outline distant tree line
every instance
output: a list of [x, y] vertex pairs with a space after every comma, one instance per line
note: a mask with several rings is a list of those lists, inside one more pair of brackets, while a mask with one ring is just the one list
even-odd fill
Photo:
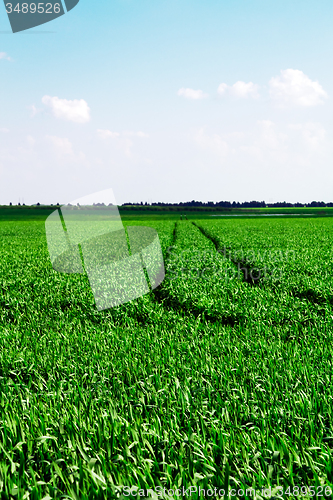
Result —
[[[187, 202], [173, 203], [156, 202], [150, 203], [146, 202], [134, 203], [128, 202], [119, 206], [125, 210], [139, 210], [143, 208], [151, 210], [178, 210], [185, 208], [190, 211], [201, 210], [213, 211], [222, 209], [226, 210], [246, 208], [281, 208], [292, 207], [296, 208], [305, 207], [333, 207], [333, 202], [313, 201], [310, 203], [290, 203], [286, 202], [266, 203], [265, 201], [235, 202], [226, 201], [212, 202], [214, 201], [204, 202], [192, 200]], [[52, 205], [42, 205], [38, 203], [29, 207], [49, 208], [54, 206]], [[93, 207], [101, 208], [106, 207], [105, 203], [94, 203]], [[75, 208], [79, 208], [79, 204], [72, 207]], [[58, 202], [55, 206], [61, 206]], [[22, 206], [19, 202], [17, 206]], [[70, 203], [66, 206], [72, 206]], [[14, 206], [11, 202], [9, 205]], [[111, 202], [108, 206], [112, 206]]]
[[136, 203], [124, 203], [121, 207], [139, 207], [143, 206], [156, 207], [185, 207], [194, 208], [198, 207], [209, 208], [223, 208], [227, 209], [238, 208], [249, 208], [292, 207], [333, 207], [333, 202], [326, 203], [322, 201], [313, 201], [310, 203], [291, 203], [285, 202], [267, 203], [264, 201], [236, 202], [224, 201], [215, 202], [211, 201], [207, 202], [208, 203], [193, 200], [188, 202], [172, 203], [154, 202], [150, 204], [146, 202]]

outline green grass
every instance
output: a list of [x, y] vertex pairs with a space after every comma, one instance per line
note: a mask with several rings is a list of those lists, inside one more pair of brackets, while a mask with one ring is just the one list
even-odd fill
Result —
[[[166, 280], [154, 291], [132, 302], [106, 311], [97, 312], [86, 275], [63, 275], [54, 271], [49, 261], [43, 221], [1, 221], [0, 226], [0, 489], [2, 499], [106, 499], [120, 497], [123, 486], [185, 488], [196, 485], [202, 488], [273, 487], [333, 485], [333, 417], [332, 350], [333, 325], [332, 254], [333, 232], [329, 218], [216, 220], [181, 221], [173, 220], [145, 222], [126, 220], [127, 225], [146, 224], [157, 229], [163, 249], [167, 272]], [[268, 271], [257, 280], [245, 282], [246, 272], [254, 268]]]

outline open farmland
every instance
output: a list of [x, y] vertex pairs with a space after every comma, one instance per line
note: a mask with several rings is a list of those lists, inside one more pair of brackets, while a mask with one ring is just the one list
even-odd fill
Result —
[[332, 218], [277, 219], [125, 221], [125, 225], [149, 225], [158, 231], [167, 270], [166, 279], [156, 290], [130, 303], [105, 311], [97, 312], [87, 276], [59, 274], [52, 269], [47, 250], [44, 223], [40, 221], [0, 221], [0, 399], [0, 480], [1, 498], [54, 499], [106, 499], [120, 497], [124, 486], [135, 486], [145, 490], [159, 485], [168, 489], [196, 487], [217, 489], [277, 487], [317, 487], [333, 486], [333, 347], [333, 272], [332, 263], [333, 235]]

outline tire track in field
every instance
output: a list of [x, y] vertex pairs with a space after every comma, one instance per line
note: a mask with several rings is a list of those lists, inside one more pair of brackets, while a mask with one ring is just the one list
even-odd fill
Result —
[[[254, 268], [252, 263], [250, 263], [245, 259], [228, 258], [226, 254], [226, 247], [223, 247], [223, 251], [219, 241], [210, 234], [203, 228], [194, 222], [191, 223], [208, 239], [215, 245], [216, 251], [220, 254], [222, 253], [225, 257], [227, 259], [235, 265], [239, 271], [241, 271], [243, 275], [243, 280], [251, 286], [258, 286], [263, 278], [265, 270], [258, 267]], [[252, 270], [258, 271], [258, 276], [253, 276]], [[231, 248], [227, 248], [229, 249], [229, 256]]]
[[[207, 312], [206, 308], [194, 305], [190, 300], [182, 301], [173, 295], [172, 296], [163, 282], [162, 284], [154, 290], [152, 291], [152, 295], [156, 301], [163, 307], [168, 310], [177, 311], [178, 313], [189, 314], [197, 319], [200, 315], [204, 321], [215, 323], [218, 322], [223, 326], [234, 326], [240, 323], [243, 318], [233, 315], [214, 314]], [[177, 222], [175, 222], [175, 226], [173, 232], [172, 245], [175, 245], [177, 240]]]
[[212, 314], [208, 312], [206, 308], [202, 307], [196, 306], [192, 303], [188, 301], [183, 302], [174, 296], [170, 295], [168, 291], [162, 286], [152, 292], [156, 301], [164, 307], [165, 309], [175, 311], [179, 313], [185, 313], [185, 316], [189, 314], [195, 318], [201, 316], [203, 320], [214, 323], [219, 322], [223, 326], [234, 326], [242, 322], [243, 318], [236, 315], [232, 316], [233, 315], [228, 316], [220, 314]]
[[[213, 243], [218, 253], [222, 254], [239, 269], [243, 272], [244, 280], [251, 286], [260, 286], [267, 271], [267, 268], [263, 269], [259, 267], [253, 267], [253, 262], [249, 263], [246, 259], [234, 259], [231, 257], [228, 258], [227, 251], [226, 253], [227, 248], [222, 246], [220, 241], [212, 235], [208, 233], [205, 229], [194, 222], [191, 223], [198, 228], [203, 235]], [[333, 296], [328, 296], [326, 297], [322, 294], [317, 292], [311, 288], [301, 290], [293, 288], [291, 291], [292, 296], [296, 299], [305, 300], [313, 306], [317, 307], [316, 313], [321, 316], [325, 316], [326, 312], [325, 307], [328, 305], [331, 309], [333, 306]], [[258, 277], [252, 277], [250, 272], [254, 269], [259, 271]], [[228, 247], [229, 255], [232, 248]]]
[[329, 306], [331, 310], [333, 306], [333, 296], [331, 295], [326, 296], [323, 294], [314, 290], [313, 288], [309, 288], [301, 290], [294, 288], [291, 291], [292, 296], [296, 298], [301, 300], [305, 300], [318, 308], [318, 314], [325, 314], [325, 306]]

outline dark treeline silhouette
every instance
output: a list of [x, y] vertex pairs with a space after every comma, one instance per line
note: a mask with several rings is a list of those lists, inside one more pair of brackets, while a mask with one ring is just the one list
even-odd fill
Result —
[[239, 208], [279, 208], [294, 207], [298, 208], [303, 207], [333, 207], [333, 202], [313, 201], [310, 203], [291, 203], [285, 202], [267, 203], [264, 201], [236, 202], [225, 201], [215, 202], [209, 201], [208, 203], [193, 200], [188, 202], [172, 203], [154, 202], [150, 204], [146, 202], [136, 203], [125, 203], [121, 206], [139, 207], [137, 206], [164, 207], [193, 207], [222, 208], [228, 209]]
[[[156, 202], [150, 203], [146, 202], [134, 203], [129, 202], [118, 206], [125, 210], [139, 210], [143, 209], [154, 210], [167, 210], [178, 211], [186, 208], [189, 211], [203, 210], [210, 211], [226, 211], [236, 209], [250, 209], [273, 208], [310, 208], [319, 207], [317, 208], [333, 207], [333, 202], [313, 201], [310, 203], [293, 203], [285, 202], [267, 203], [263, 201], [235, 202], [226, 201], [212, 202], [214, 201], [204, 202], [192, 200], [187, 202], [173, 203]], [[54, 205], [44, 205], [39, 203], [33, 205], [27, 206], [18, 202], [18, 207], [47, 209]], [[107, 206], [103, 203], [94, 203], [93, 207], [102, 209]], [[12, 207], [16, 206], [10, 202], [9, 206]], [[79, 205], [75, 205], [73, 208], [79, 208]], [[55, 206], [61, 206], [58, 202]], [[67, 204], [67, 206], [72, 206], [71, 204]], [[112, 206], [112, 202], [108, 206]]]

